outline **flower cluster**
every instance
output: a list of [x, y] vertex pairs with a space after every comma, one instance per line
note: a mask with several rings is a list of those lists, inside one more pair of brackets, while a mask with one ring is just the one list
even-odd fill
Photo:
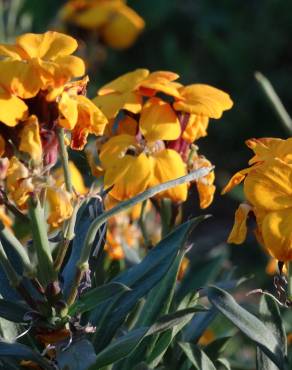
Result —
[[144, 28], [145, 24], [144, 20], [131, 8], [127, 6], [123, 0], [71, 0], [65, 4], [61, 11], [61, 19], [68, 24], [79, 28], [86, 31], [96, 31], [98, 36], [103, 43], [115, 49], [124, 49], [129, 47], [134, 43], [141, 32]]
[[236, 173], [231, 179], [223, 191], [225, 193], [244, 180], [244, 191], [247, 202], [240, 205], [235, 215], [235, 222], [228, 240], [230, 243], [241, 244], [245, 240], [247, 233], [247, 219], [250, 212], [256, 217], [256, 225], [255, 234], [259, 242], [273, 258], [283, 262], [292, 261], [292, 233], [291, 228], [292, 206], [292, 138], [285, 140], [273, 138], [265, 138], [261, 139], [251, 139], [246, 142], [247, 146], [252, 149], [255, 155], [249, 162], [251, 166]]
[[[117, 200], [128, 199], [153, 186], [186, 175], [189, 170], [212, 166], [210, 162], [198, 153], [194, 142], [207, 134], [207, 130], [209, 118], [220, 118], [223, 111], [232, 108], [232, 102], [228, 94], [211, 86], [200, 84], [184, 86], [177, 81], [179, 75], [166, 71], [159, 71], [151, 73], [146, 69], [137, 69], [118, 78], [99, 89], [97, 97], [92, 100], [105, 115], [109, 121], [103, 138], [97, 142], [101, 167], [104, 171], [104, 183], [106, 188], [114, 187], [110, 190], [110, 195]], [[200, 204], [202, 208], [207, 207], [212, 201], [215, 189], [214, 183], [214, 171], [197, 182], [197, 186], [200, 198]], [[158, 194], [157, 198], [169, 198], [174, 202], [181, 202], [187, 199], [188, 185], [184, 184]]]
[[1, 164], [0, 168], [1, 186], [3, 193], [9, 197], [4, 202], [11, 202], [21, 210], [27, 209], [29, 197], [33, 194], [39, 195], [45, 191], [50, 205], [50, 210], [48, 221], [52, 226], [57, 226], [65, 219], [70, 218], [72, 211], [72, 195], [56, 182], [50, 171], [57, 161], [59, 148], [58, 133], [60, 129], [66, 129], [71, 135], [71, 148], [76, 149], [82, 149], [86, 142], [87, 134], [92, 133], [101, 136], [108, 121], [101, 111], [85, 96], [87, 78], [72, 82], [73, 78], [84, 76], [85, 71], [84, 62], [78, 57], [71, 55], [77, 49], [77, 42], [72, 37], [55, 32], [49, 32], [42, 34], [25, 34], [17, 38], [15, 45], [0, 45], [0, 54], [2, 58], [0, 62], [0, 144]]

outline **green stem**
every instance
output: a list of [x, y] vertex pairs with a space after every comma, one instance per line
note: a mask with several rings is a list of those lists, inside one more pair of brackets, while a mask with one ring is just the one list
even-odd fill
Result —
[[74, 237], [75, 236], [74, 232], [76, 221], [77, 214], [80, 207], [80, 204], [75, 206], [73, 212], [65, 230], [63, 239], [62, 239], [58, 245], [58, 250], [56, 258], [54, 262], [54, 268], [57, 273], [59, 272], [61, 268], [68, 249], [70, 244], [70, 242]]
[[269, 80], [261, 73], [256, 71], [255, 76], [255, 77], [261, 87], [276, 113], [280, 119], [286, 131], [290, 136], [292, 132], [292, 120], [286, 109], [280, 99]]
[[59, 128], [58, 130], [58, 134], [59, 148], [64, 175], [65, 184], [66, 186], [66, 190], [71, 193], [72, 193], [73, 188], [72, 187], [71, 176], [69, 168], [69, 162], [67, 149], [65, 143], [64, 133], [64, 129], [63, 128]]
[[28, 277], [32, 277], [35, 275], [35, 271], [33, 266], [31, 262], [30, 261], [28, 254], [25, 248], [9, 229], [4, 226], [2, 222], [0, 222], [0, 238], [2, 238], [6, 240], [10, 246], [11, 247], [13, 248], [20, 258], [21, 261], [24, 268], [24, 274]]
[[89, 228], [82, 248], [80, 257], [76, 265], [76, 272], [75, 279], [70, 292], [68, 300], [68, 305], [72, 304], [77, 296], [78, 288], [83, 277], [83, 273], [88, 267], [88, 262], [97, 231], [109, 218], [121, 212], [129, 209], [135, 205], [148, 199], [163, 191], [187, 182], [193, 181], [205, 176], [214, 169], [214, 166], [201, 168], [177, 179], [166, 182], [153, 187], [134, 197], [126, 201], [120, 203], [116, 206], [98, 216], [92, 223]]
[[31, 221], [31, 226], [33, 237], [34, 245], [37, 253], [38, 261], [38, 273], [40, 282], [45, 286], [46, 286], [56, 278], [56, 274], [53, 267], [53, 262], [49, 243], [46, 229], [46, 225], [44, 217], [44, 213], [39, 200], [37, 196], [34, 194], [30, 200], [29, 213]]
[[287, 267], [287, 281], [288, 279], [287, 293], [288, 299], [292, 301], [292, 261], [289, 261]]

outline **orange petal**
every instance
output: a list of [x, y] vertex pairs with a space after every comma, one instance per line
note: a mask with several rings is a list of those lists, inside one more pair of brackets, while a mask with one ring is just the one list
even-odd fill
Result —
[[249, 168], [241, 170], [234, 174], [222, 191], [221, 194], [223, 195], [230, 191], [236, 186], [240, 184], [245, 178], [247, 174], [251, 171], [252, 168]]
[[27, 116], [28, 112], [28, 108], [22, 100], [17, 97], [6, 92], [0, 92], [0, 121], [6, 125], [12, 127], [16, 126], [20, 120], [24, 120]]
[[244, 203], [242, 205], [241, 203], [235, 214], [235, 218], [233, 227], [230, 233], [227, 241], [228, 243], [241, 244], [245, 241], [247, 233], [247, 225], [246, 225], [249, 212], [251, 212], [253, 208], [249, 205]]
[[28, 118], [28, 120], [24, 122], [24, 126], [20, 132], [20, 139], [19, 150], [24, 152], [28, 154], [36, 164], [40, 164], [42, 160], [42, 156], [43, 152], [39, 129], [39, 125], [38, 120], [36, 116], [33, 115]]
[[196, 140], [207, 135], [207, 129], [209, 121], [209, 118], [205, 116], [199, 115], [191, 114], [189, 118], [189, 120], [185, 129], [182, 135], [183, 139], [188, 143], [192, 143]]

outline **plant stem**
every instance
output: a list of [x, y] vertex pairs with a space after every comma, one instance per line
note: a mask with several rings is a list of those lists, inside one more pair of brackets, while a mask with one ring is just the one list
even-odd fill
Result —
[[88, 269], [88, 262], [96, 234], [100, 227], [111, 217], [134, 206], [135, 205], [148, 199], [163, 191], [187, 182], [193, 181], [205, 176], [214, 169], [214, 165], [213, 166], [201, 168], [179, 178], [163, 183], [151, 188], [128, 200], [121, 202], [116, 206], [98, 216], [92, 223], [89, 228], [82, 248], [80, 257], [76, 265], [76, 270], [75, 279], [73, 284], [67, 301], [68, 305], [72, 304], [77, 296], [78, 288], [83, 277], [83, 273]]
[[292, 301], [292, 261], [289, 261], [287, 264], [287, 278], [288, 282], [287, 289], [287, 293], [288, 299]]
[[139, 224], [142, 234], [146, 248], [151, 246], [151, 241], [149, 238], [147, 231], [145, 222], [146, 216], [146, 212], [145, 212], [147, 204], [147, 200], [144, 200], [142, 204], [140, 216], [139, 220]]
[[64, 133], [64, 129], [63, 128], [59, 128], [58, 130], [58, 134], [59, 148], [62, 165], [64, 174], [64, 178], [66, 187], [66, 190], [71, 193], [72, 193], [73, 188], [72, 187], [71, 176], [69, 168], [69, 162], [67, 149], [65, 143]]
[[270, 82], [262, 73], [256, 71], [255, 76], [256, 79], [259, 83], [260, 87], [261, 87], [276, 113], [280, 119], [286, 131], [289, 135], [290, 136], [292, 132], [292, 120], [286, 109], [280, 99], [275, 90]]
[[29, 212], [31, 221], [31, 226], [33, 237], [34, 245], [37, 253], [38, 261], [38, 273], [40, 281], [45, 287], [56, 278], [56, 274], [53, 267], [53, 262], [45, 224], [44, 213], [39, 200], [37, 196], [34, 194], [30, 200]]
[[162, 199], [161, 202], [161, 209], [160, 213], [162, 226], [162, 238], [163, 238], [168, 234], [170, 230], [171, 216], [172, 214], [171, 203], [170, 199]]

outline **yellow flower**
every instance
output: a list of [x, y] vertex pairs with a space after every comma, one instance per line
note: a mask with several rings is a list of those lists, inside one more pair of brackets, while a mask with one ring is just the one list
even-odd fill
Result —
[[280, 261], [288, 261], [292, 260], [292, 229], [289, 221], [292, 216], [292, 183], [291, 140], [270, 139], [266, 140], [257, 140], [253, 139], [247, 143], [254, 151], [255, 155], [251, 161], [253, 166], [238, 173], [232, 178], [223, 191], [228, 191], [238, 183], [244, 180], [244, 192], [247, 200], [250, 206], [241, 205], [237, 211], [235, 217], [235, 223], [229, 237], [229, 242], [240, 244], [244, 241], [247, 233], [246, 222], [249, 212], [253, 212], [256, 218], [257, 224], [256, 235], [259, 242], [263, 245], [270, 255]]
[[53, 227], [59, 227], [63, 222], [71, 217], [73, 210], [72, 201], [72, 196], [66, 191], [62, 188], [58, 187], [47, 187], [47, 198], [49, 205], [49, 216], [47, 220], [48, 224], [49, 224]]
[[88, 134], [94, 134], [98, 136], [103, 134], [106, 125], [108, 121], [104, 114], [101, 111], [93, 102], [83, 95], [72, 95], [68, 92], [64, 91], [61, 96], [59, 104], [59, 110], [62, 115], [59, 120], [59, 125], [71, 130], [71, 148], [77, 150], [82, 150], [86, 143]]
[[70, 55], [75, 51], [78, 46], [76, 40], [69, 36], [57, 32], [49, 31], [43, 34], [35, 34], [29, 33], [17, 37], [15, 45], [10, 45], [0, 44], [0, 55], [7, 57], [1, 63], [0, 69], [6, 72], [1, 78], [5, 85], [10, 85], [14, 94], [22, 98], [30, 98], [36, 95], [40, 89], [44, 90], [54, 87], [58, 87], [64, 84], [74, 77], [78, 77], [84, 74], [84, 63], [80, 58]]
[[124, 1], [118, 0], [80, 1], [69, 1], [62, 10], [61, 17], [66, 21], [75, 24], [80, 27], [90, 30], [95, 29], [99, 31], [100, 38], [108, 45], [113, 48], [120, 49], [128, 48], [134, 43], [141, 32], [144, 28], [145, 24], [144, 20], [132, 9], [122, 2]]
[[[115, 199], [120, 200], [126, 199], [134, 196], [150, 187], [154, 186], [163, 182], [177, 178], [186, 174], [186, 166], [179, 154], [175, 150], [165, 148], [164, 140], [174, 140], [178, 138], [180, 134], [180, 125], [175, 113], [169, 104], [158, 98], [151, 98], [144, 106], [141, 112], [139, 127], [144, 139], [125, 134], [114, 136], [101, 147], [100, 157], [101, 163], [105, 170], [105, 187], [114, 186], [110, 193]], [[168, 197], [177, 202], [186, 200], [187, 194], [187, 185], [185, 184], [161, 193], [158, 197]]]
[[20, 139], [19, 150], [24, 152], [28, 154], [36, 165], [41, 163], [42, 159], [42, 145], [39, 130], [39, 125], [38, 120], [36, 116], [33, 115], [28, 118], [28, 120], [23, 123], [23, 127], [20, 132]]

